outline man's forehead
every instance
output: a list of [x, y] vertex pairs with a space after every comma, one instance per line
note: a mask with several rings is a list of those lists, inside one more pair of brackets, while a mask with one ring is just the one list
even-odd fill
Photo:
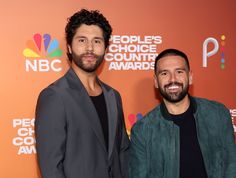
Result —
[[180, 63], [185, 64], [186, 64], [186, 62], [184, 58], [180, 56], [174, 55], [169, 55], [164, 57], [163, 57], [158, 60], [157, 63], [158, 65], [166, 63], [177, 63], [182, 64]]

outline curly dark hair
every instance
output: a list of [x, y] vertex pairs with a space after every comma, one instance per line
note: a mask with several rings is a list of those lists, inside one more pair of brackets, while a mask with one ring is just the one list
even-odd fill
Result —
[[[71, 45], [72, 43], [72, 41], [78, 27], [79, 27], [83, 24], [90, 25], [96, 25], [100, 27], [103, 31], [103, 35], [105, 42], [105, 48], [107, 48], [109, 44], [109, 40], [112, 32], [112, 28], [109, 23], [107, 19], [97, 10], [92, 10], [90, 11], [85, 9], [81, 9], [81, 10], [75, 13], [70, 17], [68, 18], [68, 22], [65, 28], [66, 38], [67, 45]], [[72, 57], [70, 53], [68, 52], [67, 51], [67, 55], [70, 61], [72, 61]]]

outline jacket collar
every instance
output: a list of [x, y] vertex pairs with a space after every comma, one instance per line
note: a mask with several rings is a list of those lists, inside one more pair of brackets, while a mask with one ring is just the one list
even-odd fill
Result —
[[[172, 120], [170, 113], [169, 113], [163, 100], [162, 101], [160, 105], [160, 108], [162, 116], [166, 119], [168, 120]], [[188, 94], [190, 101], [190, 105], [191, 105], [193, 109], [193, 113], [195, 113], [197, 109], [197, 104], [194, 98], [195, 97], [193, 97]]]
[[[88, 120], [90, 120], [91, 124], [91, 126], [96, 134], [98, 139], [102, 144], [105, 151], [107, 151], [105, 144], [104, 136], [103, 135], [101, 126], [100, 121], [95, 108], [86, 90], [81, 81], [72, 68], [70, 68], [66, 74], [67, 75], [65, 75], [69, 83], [70, 88], [74, 89], [75, 93], [74, 96], [76, 100], [82, 109], [82, 110], [86, 112]], [[108, 158], [111, 158], [115, 144], [116, 134], [115, 130], [117, 130], [117, 119], [118, 113], [117, 106], [117, 102], [114, 91], [109, 86], [104, 83], [97, 77], [97, 80], [102, 88], [106, 103], [107, 107], [109, 136], [108, 147]]]

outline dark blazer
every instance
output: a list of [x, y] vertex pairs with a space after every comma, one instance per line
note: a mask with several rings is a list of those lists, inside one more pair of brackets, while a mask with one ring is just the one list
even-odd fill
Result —
[[73, 70], [69, 69], [65, 75], [42, 91], [39, 96], [36, 109], [36, 121], [35, 125], [36, 145], [38, 161], [42, 177], [45, 178], [122, 178], [126, 177], [127, 163], [127, 152], [129, 144], [129, 140], [126, 133], [122, 105], [120, 96], [118, 92], [107, 85], [98, 80], [102, 88], [107, 107], [109, 135], [108, 142], [108, 151], [107, 151], [100, 121], [95, 108], [86, 90]]

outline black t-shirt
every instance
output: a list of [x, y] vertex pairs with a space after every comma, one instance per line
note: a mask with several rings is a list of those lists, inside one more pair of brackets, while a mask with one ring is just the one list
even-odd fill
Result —
[[179, 126], [180, 130], [180, 178], [207, 178], [207, 174], [205, 168], [203, 159], [198, 140], [197, 136], [195, 118], [194, 120], [193, 109], [190, 103], [190, 107], [187, 110], [187, 111], [179, 115], [171, 115], [171, 119], [172, 118], [174, 123]]
[[100, 119], [100, 121], [102, 128], [103, 132], [106, 145], [107, 151], [108, 149], [108, 122], [107, 109], [105, 99], [103, 93], [97, 96], [90, 96], [91, 99], [96, 109], [98, 115]]

